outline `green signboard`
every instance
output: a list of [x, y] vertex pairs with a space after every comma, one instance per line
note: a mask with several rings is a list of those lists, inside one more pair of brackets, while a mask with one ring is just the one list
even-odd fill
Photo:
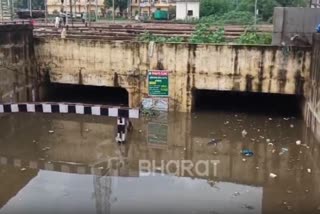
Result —
[[159, 70], [155, 71], [149, 71], [148, 74], [148, 82], [149, 96], [169, 96], [169, 84], [168, 71]]

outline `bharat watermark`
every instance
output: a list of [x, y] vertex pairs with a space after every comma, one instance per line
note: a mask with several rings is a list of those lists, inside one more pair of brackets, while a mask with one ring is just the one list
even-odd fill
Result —
[[195, 161], [189, 160], [163, 160], [159, 161], [151, 160], [139, 160], [139, 171], [144, 172], [144, 175], [148, 176], [159, 175], [159, 174], [164, 175], [185, 176], [190, 176], [209, 177], [210, 175], [217, 176], [217, 167], [221, 160], [199, 160]]

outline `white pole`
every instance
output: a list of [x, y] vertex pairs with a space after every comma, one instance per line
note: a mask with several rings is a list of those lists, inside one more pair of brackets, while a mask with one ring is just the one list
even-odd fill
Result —
[[256, 31], [257, 17], [257, 0], [255, 0], [255, 5], [254, 18], [254, 28]]
[[112, 1], [113, 5], [113, 23], [115, 23], [115, 0]]
[[29, 6], [30, 14], [30, 18], [32, 18], [32, 0], [29, 0]]

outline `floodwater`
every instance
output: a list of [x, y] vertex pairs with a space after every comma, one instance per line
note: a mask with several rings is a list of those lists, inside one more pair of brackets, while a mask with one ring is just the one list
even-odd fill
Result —
[[[154, 118], [146, 118], [133, 121], [134, 128], [126, 145], [119, 146], [114, 142], [116, 118], [102, 118], [92, 116], [35, 114], [20, 113], [0, 116], [0, 213], [158, 213], [303, 213], [320, 213], [320, 145], [299, 118], [216, 111], [211, 113], [181, 114], [162, 114]], [[184, 173], [179, 162], [168, 164], [170, 160], [187, 160], [194, 165], [191, 171]], [[139, 160], [154, 162], [150, 170], [144, 165], [139, 167]], [[254, 156], [246, 157], [241, 154], [242, 149], [250, 149]], [[213, 167], [206, 168], [207, 160], [220, 162]], [[271, 172], [277, 177], [270, 177]]]

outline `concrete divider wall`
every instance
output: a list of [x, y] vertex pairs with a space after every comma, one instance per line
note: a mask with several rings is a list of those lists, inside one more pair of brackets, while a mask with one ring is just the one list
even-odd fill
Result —
[[129, 93], [129, 107], [135, 107], [139, 106], [143, 98], [148, 96], [148, 90], [147, 71], [152, 69], [169, 70], [169, 109], [184, 112], [191, 111], [193, 102], [192, 91], [198, 89], [247, 91], [256, 92], [291, 94], [304, 94], [310, 68], [310, 48], [286, 48], [274, 46], [219, 45], [171, 44], [154, 44], [131, 42], [127, 42], [80, 39], [72, 39], [42, 38], [37, 40], [35, 45], [36, 55], [41, 64], [50, 64], [50, 78], [52, 82], [61, 83], [122, 87], [126, 88]]
[[310, 127], [317, 137], [319, 140], [320, 138], [320, 60], [319, 62], [320, 54], [320, 34], [314, 34], [313, 37], [313, 43], [312, 62], [310, 76], [308, 93], [306, 93], [305, 116], [306, 122], [309, 127]]
[[35, 60], [32, 27], [31, 25], [18, 24], [16, 25], [0, 25], [0, 102], [28, 101], [32, 99], [32, 90], [34, 85], [37, 78], [35, 70]]
[[[319, 23], [320, 25], [320, 8], [310, 8], [288, 7], [278, 7], [274, 9], [273, 27], [274, 26], [272, 42], [273, 45], [279, 45], [283, 42], [288, 45], [301, 45], [305, 41], [312, 45], [312, 34], [316, 32], [316, 28]], [[294, 35], [300, 35], [294, 41], [290, 40], [296, 36]]]

